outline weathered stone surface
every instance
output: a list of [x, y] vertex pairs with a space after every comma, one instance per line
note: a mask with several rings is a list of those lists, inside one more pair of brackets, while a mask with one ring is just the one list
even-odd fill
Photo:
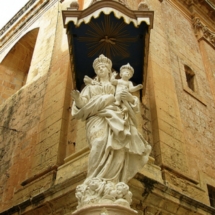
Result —
[[[86, 140], [85, 124], [76, 120], [70, 116], [72, 102], [70, 94], [71, 90], [75, 88], [74, 65], [71, 50], [68, 46], [67, 35], [62, 23], [61, 10], [66, 10], [72, 1], [65, 0], [60, 2], [56, 1], [36, 0], [29, 3], [25, 9], [18, 13], [20, 20], [13, 19], [0, 37], [0, 120], [0, 211], [1, 215], [10, 214], [41, 215], [68, 215], [75, 211], [77, 206], [77, 201], [75, 197], [75, 188], [85, 180], [88, 160], [88, 144]], [[214, 11], [207, 1], [186, 1], [152, 0], [147, 2], [149, 9], [155, 11], [153, 27], [150, 33], [148, 68], [141, 100], [141, 107], [137, 122], [138, 130], [153, 147], [149, 163], [128, 183], [133, 195], [132, 207], [141, 215], [145, 214], [149, 215], [160, 214], [164, 215], [177, 214], [182, 215], [189, 214], [204, 215], [215, 214], [214, 208], [209, 206], [208, 185], [215, 187], [215, 165], [214, 161], [215, 147], [214, 141], [215, 137], [215, 75], [214, 24], [211, 20], [214, 16]], [[184, 68], [186, 64], [195, 74], [196, 91], [188, 89]], [[126, 5], [133, 10], [137, 10], [141, 0], [127, 0]], [[92, 0], [79, 0], [80, 9], [86, 8], [91, 4]], [[27, 34], [35, 29], [39, 29], [38, 34]], [[25, 82], [24, 76], [28, 71], [28, 76]]]

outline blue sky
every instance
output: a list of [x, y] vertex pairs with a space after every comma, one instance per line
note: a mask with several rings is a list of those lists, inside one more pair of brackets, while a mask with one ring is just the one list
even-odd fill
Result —
[[17, 13], [28, 1], [29, 0], [0, 0], [0, 29]]

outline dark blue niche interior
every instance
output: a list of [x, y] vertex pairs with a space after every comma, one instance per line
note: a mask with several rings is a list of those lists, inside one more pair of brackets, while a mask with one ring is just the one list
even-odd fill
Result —
[[123, 18], [119, 19], [116, 18], [113, 13], [106, 15], [102, 13], [98, 18], [92, 18], [90, 22], [86, 24], [82, 23], [79, 27], [76, 27], [73, 22], [69, 23], [68, 27], [71, 38], [70, 46], [72, 47], [72, 51], [76, 80], [76, 86], [78, 90], [82, 89], [84, 85], [83, 79], [85, 75], [86, 75], [92, 78], [96, 76], [92, 65], [94, 60], [101, 54], [103, 54], [107, 57], [111, 59], [113, 64], [112, 68], [116, 71], [119, 72], [120, 67], [128, 63], [133, 67], [135, 71], [131, 81], [137, 84], [142, 83], [144, 73], [143, 69], [144, 61], [144, 50], [145, 36], [148, 30], [147, 24], [143, 22], [136, 28], [133, 23], [127, 24], [124, 22]]

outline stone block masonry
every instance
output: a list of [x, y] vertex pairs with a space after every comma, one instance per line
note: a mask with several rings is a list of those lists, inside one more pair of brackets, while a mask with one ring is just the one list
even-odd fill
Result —
[[[32, 7], [32, 18], [28, 19], [27, 11], [23, 16], [23, 26], [17, 29], [18, 24], [14, 23], [5, 34], [2, 49], [0, 53], [0, 187], [0, 214], [52, 215], [67, 215], [76, 209], [75, 187], [84, 181], [87, 170], [89, 149], [86, 137], [85, 123], [76, 120], [70, 115], [72, 103], [70, 92], [75, 87], [74, 62], [71, 44], [68, 45], [68, 38], [62, 22], [62, 10], [66, 10], [71, 2], [67, 0], [61, 1], [35, 0], [36, 8], [42, 7], [38, 12]], [[214, 162], [215, 146], [214, 140], [215, 116], [215, 77], [214, 73], [215, 55], [214, 46], [206, 33], [209, 32], [212, 37], [215, 31], [213, 22], [207, 12], [213, 15], [212, 10], [206, 1], [199, 1], [188, 6], [188, 1], [153, 0], [145, 2], [154, 13], [154, 19], [153, 28], [150, 32], [150, 37], [147, 72], [140, 111], [138, 115], [138, 129], [153, 148], [148, 164], [128, 183], [133, 194], [132, 207], [140, 214], [160, 214], [164, 215], [177, 214], [182, 215], [189, 214], [204, 215], [215, 214], [215, 209], [211, 207], [208, 192], [208, 186], [215, 188], [215, 166]], [[188, 89], [185, 71], [185, 66], [189, 67], [195, 74], [195, 90]], [[137, 10], [140, 0], [127, 0], [126, 2], [130, 9]], [[80, 10], [89, 5], [91, 1], [87, 0], [79, 0]], [[193, 26], [193, 20], [200, 19], [201, 26]]]

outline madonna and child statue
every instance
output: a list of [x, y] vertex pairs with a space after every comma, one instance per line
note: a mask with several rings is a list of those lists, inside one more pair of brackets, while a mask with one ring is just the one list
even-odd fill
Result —
[[116, 79], [117, 73], [112, 71], [112, 61], [103, 55], [101, 55], [93, 61], [93, 66], [96, 77], [93, 79], [85, 75], [84, 81], [86, 85], [82, 91], [73, 90], [71, 94], [73, 99], [72, 116], [78, 119], [86, 121], [86, 136], [90, 148], [87, 177], [83, 184], [77, 186], [76, 191], [76, 197], [78, 200], [78, 209], [91, 205], [108, 204], [114, 204], [126, 207], [130, 207], [132, 199], [132, 194], [129, 189], [127, 183], [147, 162], [152, 148], [137, 130], [136, 114], [139, 110], [139, 99], [131, 93], [141, 89], [142, 85], [133, 86], [132, 82], [129, 79], [134, 75], [134, 70], [129, 63], [120, 67], [120, 79]]

